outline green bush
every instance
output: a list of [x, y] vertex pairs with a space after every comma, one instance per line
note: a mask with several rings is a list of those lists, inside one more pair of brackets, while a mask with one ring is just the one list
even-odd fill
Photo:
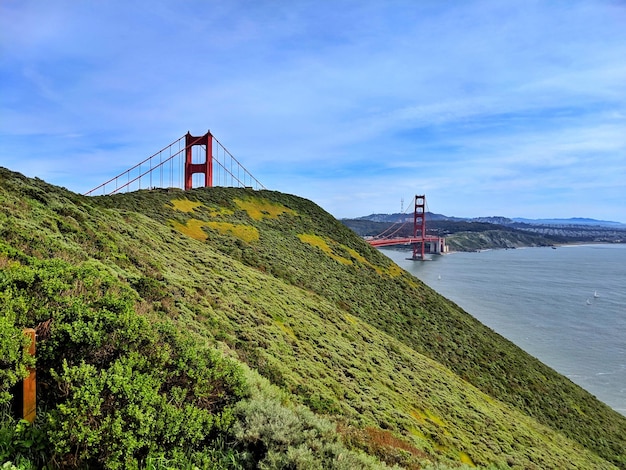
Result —
[[0, 405], [7, 403], [11, 400], [12, 396], [10, 392], [12, 388], [21, 380], [28, 375], [27, 367], [34, 365], [34, 359], [24, 352], [24, 348], [29, 344], [29, 339], [23, 334], [22, 329], [15, 326], [15, 316], [7, 306], [11, 303], [7, 296], [0, 292], [0, 335]]
[[4, 463], [0, 469], [9, 468], [11, 469], [16, 468], [23, 470], [35, 469], [44, 467], [47, 459], [49, 442], [44, 432], [38, 427], [25, 420], [19, 420], [11, 417], [7, 408], [0, 410], [0, 463]]
[[71, 467], [141, 468], [148, 458], [172, 461], [210, 461], [230, 455], [228, 451], [215, 448], [214, 442], [234, 422], [230, 407], [248, 394], [245, 382], [238, 364], [184, 334], [170, 321], [150, 322], [133, 311], [137, 301], [135, 292], [116, 279], [97, 261], [74, 266], [59, 260], [44, 261], [22, 256], [22, 263], [14, 262], [0, 272], [1, 317], [0, 328], [3, 367], [0, 373], [2, 398], [6, 403], [10, 398], [10, 387], [20, 378], [29, 362], [23, 357], [24, 336], [20, 327], [46, 320], [50, 328], [38, 345], [38, 384], [40, 392], [39, 409], [48, 409], [45, 423], [12, 432], [10, 423], [5, 421], [0, 438], [6, 460], [28, 454], [29, 448], [23, 448], [25, 429], [46, 434], [52, 466]]
[[263, 379], [254, 375], [249, 379], [253, 393], [251, 397], [238, 403], [234, 408], [236, 421], [231, 431], [234, 446], [241, 451], [242, 461], [246, 469], [329, 469], [348, 470], [389, 468], [371, 456], [346, 449], [336, 430], [336, 424], [315, 414], [304, 406], [286, 403], [286, 395]]

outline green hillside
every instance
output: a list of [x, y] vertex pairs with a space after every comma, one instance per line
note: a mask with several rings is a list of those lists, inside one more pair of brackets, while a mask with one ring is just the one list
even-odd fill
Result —
[[[230, 188], [210, 188], [188, 191], [162, 189], [88, 198], [0, 168], [0, 337], [2, 364], [0, 371], [0, 464], [9, 461], [21, 468], [263, 468], [315, 469], [401, 468], [582, 469], [626, 468], [626, 418], [527, 354], [404, 271], [310, 201], [277, 192]], [[37, 327], [38, 418], [32, 426], [14, 420], [9, 412], [12, 386], [25, 368], [21, 328]]]

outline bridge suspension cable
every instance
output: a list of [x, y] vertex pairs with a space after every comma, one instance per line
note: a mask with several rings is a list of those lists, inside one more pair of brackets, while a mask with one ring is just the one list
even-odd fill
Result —
[[[405, 227], [408, 222], [405, 217], [401, 217], [400, 221], [394, 222], [382, 232], [374, 236], [375, 239], [384, 238], [390, 238], [392, 237]], [[401, 214], [401, 216], [407, 215], [410, 208], [410, 205]], [[388, 234], [397, 224], [401, 225], [392, 232]]]
[[[105, 195], [157, 187], [168, 187], [188, 189], [197, 185], [210, 186], [221, 186], [250, 187], [254, 189], [265, 189], [261, 182], [256, 178], [209, 132], [201, 137], [193, 137], [188, 133], [132, 167], [89, 191], [85, 195], [101, 194]], [[200, 181], [197, 177], [199, 173], [204, 173], [204, 182]]]
[[384, 238], [379, 237], [390, 230], [396, 225], [394, 224], [379, 235], [366, 240], [371, 246], [378, 247], [401, 245], [411, 245], [413, 253], [411, 260], [426, 260], [425, 253], [443, 253], [447, 251], [445, 244], [445, 238], [426, 234], [426, 216], [427, 208], [425, 195], [416, 195], [414, 201], [413, 226], [413, 230], [410, 237], [393, 237], [408, 221], [405, 220], [404, 224], [392, 233]]

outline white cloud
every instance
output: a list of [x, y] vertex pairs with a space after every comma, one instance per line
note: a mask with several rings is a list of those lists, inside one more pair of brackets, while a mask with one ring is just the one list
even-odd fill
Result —
[[[599, 201], [604, 193], [614, 219], [626, 221], [623, 204], [615, 204], [616, 183], [623, 175], [626, 65], [626, 33], [623, 27], [626, 7], [611, 1], [555, 3], [478, 0], [456, 3], [400, 1], [282, 2], [94, 2], [9, 0], [0, 4], [0, 45], [0, 76], [12, 92], [0, 96], [0, 164], [76, 188], [136, 163], [187, 131], [198, 134], [210, 129], [265, 184], [309, 197], [340, 216], [355, 210], [385, 212], [384, 204], [397, 205], [402, 193], [428, 191], [441, 200], [449, 213], [466, 210], [516, 216], [511, 200], [525, 201], [526, 193], [570, 186], [570, 190], [545, 198], [545, 211], [575, 207], [577, 195], [592, 189]], [[71, 180], [73, 161], [89, 162], [87, 173]]]

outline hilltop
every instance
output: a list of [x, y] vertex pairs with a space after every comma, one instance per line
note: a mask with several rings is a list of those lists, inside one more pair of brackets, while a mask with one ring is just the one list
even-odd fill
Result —
[[[110, 196], [86, 197], [0, 168], [0, 334], [3, 362], [0, 378], [0, 401], [5, 408], [0, 426], [0, 461], [18, 462], [24, 468], [222, 468], [499, 468], [626, 468], [626, 418], [488, 328], [406, 272], [312, 202], [279, 192], [232, 188], [207, 188], [188, 191], [157, 189]], [[32, 427], [12, 420], [8, 413], [12, 386], [28, 364], [21, 353], [21, 328], [37, 327], [38, 418]]]

